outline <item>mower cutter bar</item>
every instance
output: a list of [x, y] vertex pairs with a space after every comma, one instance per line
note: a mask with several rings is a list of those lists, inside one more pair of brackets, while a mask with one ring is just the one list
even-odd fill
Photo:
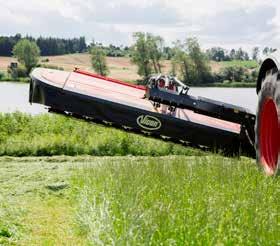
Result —
[[[164, 91], [154, 91], [149, 87], [142, 87], [103, 77], [81, 71], [69, 72], [38, 68], [33, 70], [31, 76], [29, 102], [42, 104], [48, 107], [49, 111], [98, 123], [153, 137], [181, 143], [196, 147], [217, 151], [221, 151], [227, 155], [244, 155], [255, 157], [253, 142], [249, 140], [250, 131], [247, 128], [247, 124], [252, 127], [253, 117], [248, 111], [244, 118], [240, 116], [239, 120], [234, 119], [232, 112], [235, 108], [213, 101], [195, 98], [187, 95], [175, 95], [168, 93], [158, 94]], [[168, 110], [166, 105], [179, 107], [176, 111]], [[156, 101], [166, 103], [160, 108], [155, 107]], [[240, 109], [241, 114], [245, 114], [247, 111]], [[227, 111], [226, 120], [223, 120], [225, 115]], [[187, 91], [186, 87], [183, 91]]]

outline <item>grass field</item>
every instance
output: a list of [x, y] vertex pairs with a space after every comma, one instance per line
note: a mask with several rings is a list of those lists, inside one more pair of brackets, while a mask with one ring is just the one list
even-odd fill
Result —
[[[74, 54], [58, 56], [41, 57], [40, 61], [45, 60], [47, 57], [50, 61], [46, 63], [41, 61], [42, 64], [51, 65], [55, 66], [60, 67], [67, 71], [72, 71], [76, 67], [89, 71], [93, 71], [91, 65], [90, 55], [85, 53], [86, 54]], [[110, 72], [109, 76], [118, 79], [126, 81], [135, 81], [141, 78], [139, 76], [137, 73], [137, 66], [131, 63], [129, 58], [123, 57], [116, 57], [118, 58], [111, 57], [107, 57], [107, 62]], [[0, 71], [5, 72], [7, 71], [7, 68], [10, 63], [15, 60], [14, 58], [4, 57], [0, 57]], [[163, 72], [168, 74], [171, 69], [170, 61], [163, 61]]]
[[[93, 71], [91, 67], [90, 55], [85, 53], [86, 54], [74, 54], [58, 56], [41, 57], [40, 61], [45, 60], [47, 57], [50, 61], [46, 63], [43, 62], [42, 64], [51, 65], [55, 66], [60, 67], [67, 71], [72, 71], [76, 67], [89, 71]], [[130, 62], [130, 58], [122, 57], [107, 57], [107, 61], [109, 68], [110, 72], [109, 76], [118, 79], [126, 81], [135, 81], [141, 79], [137, 73], [137, 66], [136, 66]], [[218, 72], [222, 69], [227, 66], [241, 66], [245, 67], [249, 69], [255, 68], [259, 65], [254, 61], [239, 61], [219, 62], [215, 62], [211, 61], [210, 65], [213, 72]], [[14, 58], [4, 57], [0, 57], [0, 71], [5, 72], [7, 71], [7, 67], [11, 62], [16, 60]], [[163, 61], [163, 73], [169, 74], [171, 70], [171, 61]]]
[[70, 177], [73, 172], [73, 165], [69, 162], [64, 162], [65, 158], [40, 159], [38, 158], [34, 159], [30, 158], [24, 159], [20, 158], [12, 159], [7, 157], [0, 160], [0, 245], [85, 245], [83, 239], [75, 235], [74, 230], [74, 222], [75, 212], [70, 197], [71, 192], [68, 186]]
[[[280, 241], [280, 217], [279, 213], [280, 179], [267, 177], [256, 167], [255, 160], [246, 158], [234, 159], [144, 137], [105, 127], [55, 115], [44, 115], [34, 117], [19, 113], [0, 115], [0, 181], [0, 245], [143, 245], [278, 245]], [[65, 155], [78, 155], [73, 157]]]
[[57, 115], [52, 115], [48, 114], [35, 116], [34, 117], [20, 113], [14, 113], [12, 114], [0, 114], [0, 156], [39, 156], [68, 155], [72, 156], [79, 155], [110, 156], [136, 155], [147, 156], [178, 155], [206, 155], [202, 151], [154, 139], [98, 125]]
[[259, 65], [256, 61], [252, 60], [250, 61], [246, 61], [232, 60], [234, 61], [229, 61], [221, 62], [222, 67], [239, 66], [249, 69], [254, 69], [258, 67]]
[[158, 157], [65, 157], [20, 158], [0, 157], [0, 244], [9, 245], [150, 245], [276, 245], [280, 243], [279, 205], [280, 186], [279, 179], [266, 177], [257, 169], [253, 160], [247, 159], [229, 159], [213, 155], [202, 157], [190, 157], [180, 156]]

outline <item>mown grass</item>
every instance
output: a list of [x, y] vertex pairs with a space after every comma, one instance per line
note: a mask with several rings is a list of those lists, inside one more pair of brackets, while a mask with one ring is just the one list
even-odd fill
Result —
[[212, 156], [211, 157], [189, 158], [183, 157], [161, 158], [149, 158], [145, 159], [133, 158], [120, 160], [100, 161], [92, 167], [85, 167], [73, 177], [73, 185], [76, 191], [76, 200], [78, 207], [77, 218], [80, 234], [85, 236], [90, 244], [95, 245], [278, 245], [280, 241], [280, 220], [279, 209], [280, 183], [278, 178], [268, 178], [258, 171], [253, 161], [246, 159], [239, 160]]
[[88, 158], [81, 160], [81, 157], [77, 158], [60, 157], [44, 158], [22, 158], [0, 157], [0, 245], [24, 245], [28, 246], [39, 245], [86, 245], [85, 240], [81, 237], [74, 233], [75, 229], [74, 222], [75, 224], [73, 205], [70, 198], [71, 193], [70, 178], [76, 168], [73, 165], [82, 165]]
[[20, 113], [13, 113], [11, 114], [0, 114], [0, 156], [8, 155], [9, 156], [39, 156], [68, 155], [72, 156], [79, 155], [108, 156], [138, 155], [143, 156], [182, 155], [205, 155], [205, 152], [175, 144], [149, 138], [119, 130], [114, 129], [62, 116], [45, 114], [45, 115], [32, 116]]
[[172, 156], [160, 157], [65, 157], [26, 157], [22, 158], [0, 157], [0, 245], [141, 245], [276, 245], [280, 243], [280, 219], [279, 212], [280, 178], [265, 177], [257, 168], [254, 161], [249, 159], [230, 159], [214, 155], [201, 157]]
[[[28, 156], [33, 155], [33, 157], [0, 157], [0, 245], [157, 245], [278, 245], [280, 241], [280, 202], [280, 178], [265, 177], [257, 168], [254, 160], [245, 158], [232, 159], [199, 151], [117, 130], [56, 115], [42, 115], [34, 117], [19, 113], [0, 115], [0, 155]], [[56, 154], [72, 155], [87, 154], [86, 156], [35, 157], [39, 155], [53, 155]], [[92, 157], [92, 155], [110, 155], [113, 157]], [[151, 155], [155, 157], [136, 155]]]

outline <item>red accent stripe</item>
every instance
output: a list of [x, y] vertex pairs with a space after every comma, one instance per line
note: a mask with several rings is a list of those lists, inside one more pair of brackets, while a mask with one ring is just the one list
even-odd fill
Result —
[[122, 81], [111, 78], [110, 78], [96, 74], [85, 71], [79, 69], [75, 69], [74, 72], [77, 73], [88, 76], [104, 80], [118, 84], [119, 84], [130, 87], [142, 90], [146, 90], [146, 88], [145, 86], [130, 84], [132, 83], [127, 83]]

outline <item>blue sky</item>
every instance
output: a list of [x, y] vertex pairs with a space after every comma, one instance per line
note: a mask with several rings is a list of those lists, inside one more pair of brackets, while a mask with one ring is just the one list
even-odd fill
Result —
[[0, 0], [0, 35], [14, 35], [15, 33], [30, 34], [34, 36], [49, 36], [64, 37], [85, 36], [88, 41], [95, 40], [107, 44], [111, 43], [128, 45], [132, 43], [132, 33], [136, 31], [151, 32], [163, 36], [168, 45], [176, 40], [192, 36], [197, 36], [204, 47], [221, 46], [228, 48], [241, 46], [245, 48], [268, 45], [277, 48], [280, 44], [280, 7], [279, 0], [249, 0], [175, 0], [119, 0], [115, 1], [89, 0], [50, 0], [46, 1], [30, 0]]

